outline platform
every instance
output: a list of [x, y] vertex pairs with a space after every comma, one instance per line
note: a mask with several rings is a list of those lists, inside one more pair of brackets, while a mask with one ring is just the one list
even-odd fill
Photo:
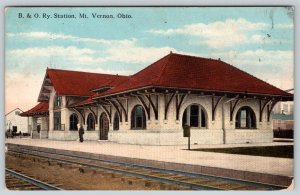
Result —
[[[176, 169], [196, 172], [224, 177], [228, 177], [237, 179], [250, 180], [265, 183], [271, 183], [279, 185], [287, 185], [293, 176], [293, 159], [242, 155], [217, 153], [210, 152], [190, 151], [186, 150], [186, 146], [155, 146], [135, 145], [119, 144], [106, 141], [107, 142], [95, 141], [87, 141], [80, 143], [77, 141], [58, 141], [42, 139], [18, 138], [13, 139], [7, 139], [5, 143], [11, 143], [39, 147], [50, 148], [60, 150], [76, 151], [78, 153], [91, 153], [103, 158], [125, 162], [161, 167], [171, 169]], [[294, 143], [273, 142], [273, 143], [251, 145], [251, 144], [210, 145], [193, 145], [192, 148], [226, 147], [262, 146], [277, 145], [290, 145]]]

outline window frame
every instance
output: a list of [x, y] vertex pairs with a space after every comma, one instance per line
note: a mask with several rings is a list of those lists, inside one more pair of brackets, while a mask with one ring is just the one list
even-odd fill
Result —
[[54, 104], [53, 105], [54, 109], [61, 108], [62, 106], [62, 96], [60, 96], [56, 95], [54, 98]]
[[[61, 125], [62, 125], [61, 122], [61, 111], [55, 111], [53, 114], [53, 130], [60, 131], [62, 130]], [[56, 123], [56, 119], [58, 119], [58, 123]], [[58, 114], [59, 114], [59, 117], [55, 115]]]
[[[79, 123], [78, 115], [76, 113], [72, 113], [69, 118], [69, 130], [72, 131], [78, 131], [77, 127], [78, 121]], [[73, 124], [74, 125], [74, 129], [71, 128], [72, 125], [71, 125], [72, 121], [73, 123], [76, 121], [72, 120], [74, 121], [71, 120], [72, 116], [75, 116], [77, 121], [77, 123], [75, 124]]]
[[[147, 128], [147, 122], [145, 110], [143, 106], [141, 105], [135, 105], [132, 110], [131, 113], [131, 130], [146, 130]], [[140, 107], [142, 111], [142, 117], [141, 115], [142, 120], [141, 124], [143, 125], [141, 127], [137, 127], [136, 109], [138, 109], [136, 108]], [[134, 122], [134, 126], [133, 124]]]
[[[87, 124], [86, 122], [87, 126], [87, 131], [95, 131], [95, 127], [96, 121], [94, 120], [96, 120], [93, 114], [91, 113], [89, 113], [87, 117]], [[89, 123], [91, 118], [93, 119], [93, 128], [88, 128], [90, 127]]]
[[[241, 106], [236, 113], [235, 120], [235, 129], [240, 130], [253, 130], [257, 129], [257, 118], [255, 113], [253, 109], [249, 106]], [[244, 110], [246, 112], [245, 121], [246, 119], [245, 124], [246, 125], [245, 127], [241, 127], [241, 115]], [[249, 124], [250, 123], [250, 126], [248, 126]], [[249, 121], [250, 119], [250, 122]]]
[[[191, 104], [187, 106], [183, 112], [182, 119], [182, 125], [184, 125], [184, 119], [186, 119], [186, 123], [190, 126], [191, 129], [207, 129], [207, 122], [208, 118], [207, 117], [206, 110], [199, 104]], [[191, 126], [191, 117], [196, 115], [192, 115], [191, 112], [192, 112], [191, 109], [192, 106], [197, 106], [198, 108], [198, 125], [196, 126]], [[202, 121], [204, 115], [204, 122], [205, 126], [202, 125]]]
[[[117, 112], [114, 114], [113, 125], [113, 129], [114, 131], [118, 131], [120, 128], [120, 118], [118, 113]], [[117, 121], [117, 127], [116, 124], [116, 119]]]

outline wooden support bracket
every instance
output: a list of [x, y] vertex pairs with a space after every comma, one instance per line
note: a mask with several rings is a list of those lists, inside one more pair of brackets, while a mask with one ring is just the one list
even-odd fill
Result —
[[126, 109], [125, 108], [122, 103], [121, 103], [119, 99], [116, 98], [116, 101], [120, 106], [124, 113], [125, 117], [125, 122], [128, 122], [128, 110]]
[[215, 101], [215, 97], [216, 96], [212, 95], [212, 121], [216, 120], [215, 119], [215, 111], [219, 103], [223, 97], [224, 96], [222, 96], [218, 98], [217, 97], [217, 101], [218, 102], [214, 103]]
[[233, 113], [236, 107], [236, 106], [240, 100], [241, 99], [236, 99], [233, 105], [232, 106], [232, 102], [230, 102], [230, 121], [234, 120], [233, 119]]
[[98, 124], [98, 119], [96, 114], [92, 109], [91, 107], [88, 107], [88, 110], [91, 112], [95, 119], [95, 124]]
[[268, 105], [267, 110], [267, 120], [269, 123], [270, 119], [270, 116], [272, 111], [274, 107], [278, 101], [279, 100], [275, 100], [273, 101], [272, 101], [271, 105]]
[[145, 95], [145, 96], [148, 100], [153, 110], [155, 115], [155, 119], [158, 120], [158, 95], [156, 95], [156, 100], [155, 105], [153, 102], [151, 98], [151, 95]]
[[147, 105], [144, 100], [141, 96], [136, 96], [142, 104], [144, 107], [146, 111], [148, 118], [149, 121], [150, 119], [150, 105]]
[[262, 122], [263, 109], [264, 110], [266, 106], [267, 105], [272, 101], [270, 100], [266, 100], [262, 105], [262, 100], [259, 100], [260, 109], [259, 116], [259, 122]]
[[167, 95], [165, 94], [164, 96], [165, 106], [164, 119], [167, 120], [167, 116], [169, 107], [172, 100], [175, 95], [175, 93], [173, 93], [170, 98], [171, 99], [167, 100]]
[[181, 96], [178, 94], [177, 93], [175, 97], [176, 99], [176, 120], [179, 120], [179, 112], [181, 107], [184, 100], [187, 96], [187, 94], [181, 95]]
[[83, 124], [85, 125], [85, 116], [83, 111], [82, 113], [79, 109], [75, 108], [71, 108], [82, 117]]
[[112, 110], [110, 105], [108, 110], [108, 108], [105, 107], [107, 106], [101, 105], [100, 105], [103, 110], [105, 111], [109, 118], [110, 124], [112, 121]]

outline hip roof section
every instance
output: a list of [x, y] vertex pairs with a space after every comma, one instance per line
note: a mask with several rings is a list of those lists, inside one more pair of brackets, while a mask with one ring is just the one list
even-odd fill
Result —
[[289, 97], [293, 95], [267, 83], [235, 67], [220, 60], [211, 59], [185, 55], [170, 53], [170, 54], [157, 61], [139, 72], [128, 78], [127, 82], [123, 82], [111, 89], [103, 93], [94, 96], [94, 98], [116, 94], [136, 89], [147, 87], [160, 87], [184, 89], [189, 89], [213, 91], [258, 94], [268, 95], [285, 96]]
[[85, 97], [92, 96], [94, 93], [91, 91], [99, 87], [104, 86], [110, 85], [108, 86], [114, 87], [118, 82], [123, 80], [127, 78], [127, 76], [114, 75], [106, 74], [95, 73], [75, 71], [66, 70], [52, 69], [47, 69], [46, 78], [50, 78], [51, 84], [55, 90], [57, 95], [74, 96], [80, 96]]

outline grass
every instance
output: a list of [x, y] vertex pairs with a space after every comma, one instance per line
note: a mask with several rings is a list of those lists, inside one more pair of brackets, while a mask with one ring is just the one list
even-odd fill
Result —
[[262, 156], [272, 157], [289, 158], [293, 158], [294, 156], [293, 146], [291, 145], [288, 146], [270, 146], [250, 147], [246, 147], [226, 148], [205, 148], [193, 149], [191, 150], [196, 151], [213, 152], [220, 153], [238, 154], [243, 155]]

